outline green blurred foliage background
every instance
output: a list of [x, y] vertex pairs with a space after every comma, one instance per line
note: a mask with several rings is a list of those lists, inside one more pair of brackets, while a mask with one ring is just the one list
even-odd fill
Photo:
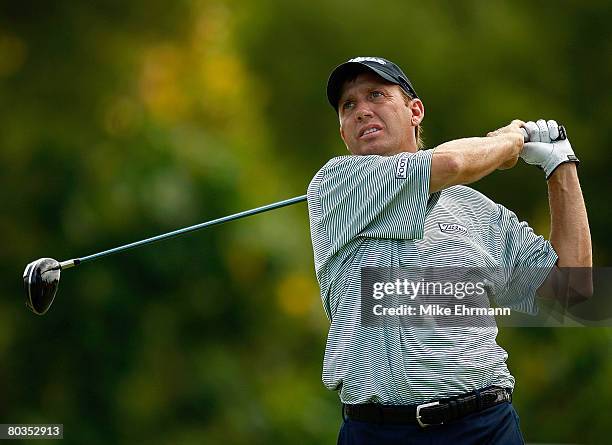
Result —
[[[611, 265], [609, 143], [611, 139], [612, 13], [609, 1], [362, 1], [182, 0], [172, 1], [0, 1], [0, 236], [2, 240], [0, 294], [0, 423], [64, 423], [66, 444], [295, 444], [335, 443], [340, 421], [339, 400], [320, 383], [321, 364], [328, 324], [320, 304], [313, 266], [306, 207], [302, 204], [157, 244], [65, 272], [54, 308], [43, 318], [29, 313], [23, 305], [21, 274], [26, 264], [37, 257], [73, 258], [191, 224], [304, 193], [311, 176], [331, 157], [344, 154], [333, 110], [327, 105], [323, 86], [332, 67], [356, 55], [380, 55], [396, 61], [408, 74], [426, 105], [425, 134], [428, 148], [454, 138], [484, 134], [514, 119], [554, 118], [565, 123], [582, 162], [580, 174], [589, 212], [597, 266]], [[612, 331], [608, 329], [514, 329], [502, 329], [498, 342], [510, 352], [509, 366], [517, 378], [515, 401], [528, 442], [607, 443], [610, 437]], [[541, 172], [520, 164], [512, 170], [494, 173], [474, 186], [530, 222], [539, 233], [549, 233], [546, 187]]]

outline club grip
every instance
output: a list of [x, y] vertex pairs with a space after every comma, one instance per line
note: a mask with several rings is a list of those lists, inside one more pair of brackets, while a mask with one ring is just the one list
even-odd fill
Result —
[[[565, 128], [562, 124], [558, 126], [559, 131], [559, 135], [557, 139], [554, 141], [558, 141], [567, 139], [567, 133]], [[523, 134], [524, 140], [525, 143], [529, 142], [529, 137], [525, 129], [526, 128], [521, 127], [520, 129]]]
[[523, 139], [525, 142], [529, 142], [529, 135], [527, 134], [527, 130], [526, 130], [522, 127], [521, 126], [521, 131], [523, 134]]

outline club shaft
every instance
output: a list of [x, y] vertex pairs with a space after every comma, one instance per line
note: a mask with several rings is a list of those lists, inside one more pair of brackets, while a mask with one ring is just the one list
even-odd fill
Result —
[[60, 268], [65, 269], [96, 259], [138, 247], [144, 245], [171, 238], [207, 227], [220, 224], [264, 212], [295, 204], [306, 200], [306, 195], [300, 196], [255, 208], [191, 226], [138, 241], [80, 258], [64, 261], [60, 263]]

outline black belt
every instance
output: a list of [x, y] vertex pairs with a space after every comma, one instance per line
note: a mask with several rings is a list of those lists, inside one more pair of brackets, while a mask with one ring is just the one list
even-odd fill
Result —
[[443, 424], [483, 410], [504, 402], [511, 402], [511, 391], [502, 387], [491, 386], [478, 391], [474, 391], [460, 396], [438, 400], [418, 405], [392, 405], [370, 404], [343, 404], [344, 413], [352, 420], [383, 424], [418, 424], [422, 427]]

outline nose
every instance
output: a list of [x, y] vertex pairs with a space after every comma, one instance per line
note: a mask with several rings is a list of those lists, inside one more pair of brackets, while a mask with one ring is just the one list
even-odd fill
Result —
[[362, 102], [358, 104], [357, 103], [357, 108], [355, 112], [356, 120], [361, 121], [367, 117], [367, 118], [372, 117], [372, 112], [368, 106], [367, 102]]

